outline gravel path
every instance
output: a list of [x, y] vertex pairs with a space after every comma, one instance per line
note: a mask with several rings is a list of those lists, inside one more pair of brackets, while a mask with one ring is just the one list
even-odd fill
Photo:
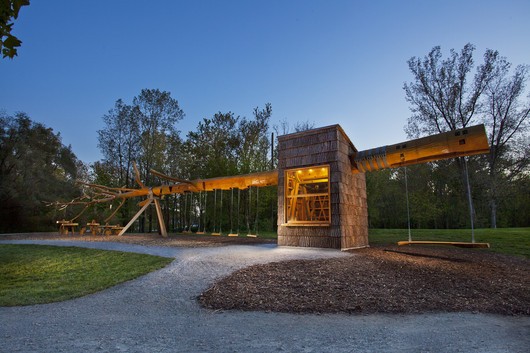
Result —
[[138, 252], [176, 258], [169, 266], [133, 281], [121, 284], [101, 292], [65, 302], [23, 307], [0, 307], [0, 352], [255, 352], [290, 351], [303, 352], [527, 352], [530, 345], [530, 318], [465, 313], [417, 315], [308, 315], [235, 311], [215, 312], [201, 308], [195, 298], [218, 278], [248, 265], [293, 259], [308, 259], [356, 255], [329, 250], [294, 248], [280, 248], [271, 245], [231, 246], [208, 248], [182, 248], [152, 247], [104, 242], [94, 243], [63, 241], [8, 241], [12, 243], [45, 244]]

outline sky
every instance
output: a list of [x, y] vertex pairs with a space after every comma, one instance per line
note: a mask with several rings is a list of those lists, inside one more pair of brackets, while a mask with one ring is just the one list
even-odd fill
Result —
[[497, 50], [513, 64], [530, 64], [530, 0], [362, 1], [323, 0], [319, 1], [261, 0], [186, 1], [176, 0], [100, 0], [82, 1], [60, 0], [32, 0], [31, 5], [22, 8], [12, 31], [23, 42], [16, 59], [0, 59], [0, 110], [10, 115], [20, 111], [28, 114], [31, 119], [52, 128], [83, 162], [92, 163], [102, 158], [97, 145], [97, 131], [104, 128], [102, 117], [122, 98], [127, 104], [145, 88], [167, 91], [178, 101], [186, 116], [178, 125], [183, 137], [204, 118], [210, 118], [217, 112], [229, 112], [251, 119], [253, 109], [271, 102], [273, 111], [271, 125], [285, 119], [291, 123], [308, 121], [318, 127], [339, 123], [359, 150], [406, 141], [404, 127], [410, 114], [402, 84], [413, 81], [406, 62], [412, 57], [424, 57], [435, 46], [441, 46], [445, 58], [451, 48], [460, 51], [467, 42], [476, 45], [475, 62], [480, 63], [486, 48]]

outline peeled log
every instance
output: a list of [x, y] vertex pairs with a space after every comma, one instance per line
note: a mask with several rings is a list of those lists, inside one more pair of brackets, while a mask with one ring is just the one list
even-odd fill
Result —
[[489, 152], [489, 147], [485, 130], [484, 125], [477, 125], [468, 128], [456, 130], [429, 136], [400, 143], [362, 151], [350, 156], [352, 164], [352, 169], [354, 173], [372, 171], [389, 168], [393, 168], [451, 158], [480, 154], [484, 154]]

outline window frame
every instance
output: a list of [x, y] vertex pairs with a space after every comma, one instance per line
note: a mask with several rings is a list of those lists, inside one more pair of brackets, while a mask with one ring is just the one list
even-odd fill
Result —
[[[331, 172], [330, 165], [325, 165], [316, 165], [304, 167], [286, 169], [284, 172], [284, 221], [283, 226], [331, 226]], [[305, 194], [289, 195], [289, 177], [290, 173], [295, 173], [306, 170], [316, 169], [319, 168], [323, 168], [327, 169], [327, 192], [319, 193], [309, 193]], [[318, 200], [322, 208], [322, 202], [327, 203], [327, 220], [289, 220], [289, 214], [291, 210], [290, 204], [292, 199], [304, 198], [307, 199], [313, 197], [324, 197], [324, 199]], [[294, 201], [294, 207], [298, 206], [298, 202]], [[318, 178], [314, 177], [315, 181], [323, 177]], [[309, 213], [312, 213], [312, 209]]]

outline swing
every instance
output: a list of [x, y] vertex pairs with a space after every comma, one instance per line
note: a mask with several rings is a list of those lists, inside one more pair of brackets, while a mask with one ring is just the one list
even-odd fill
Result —
[[192, 217], [194, 216], [195, 212], [195, 208], [193, 202], [193, 193], [190, 193], [190, 207], [189, 224], [189, 229], [188, 229], [190, 233], [193, 233], [193, 221]]
[[[259, 190], [257, 186], [256, 188], [256, 215], [254, 224], [255, 232], [251, 233], [250, 225], [251, 224], [247, 223], [249, 233], [245, 236], [254, 238], [258, 237], [258, 216], [259, 196]], [[251, 187], [249, 187], [249, 201], [248, 205], [249, 209], [249, 215], [250, 217], [251, 197]]]
[[[411, 245], [439, 245], [452, 246], [464, 248], [490, 248], [490, 243], [476, 243], [474, 240], [474, 234], [472, 231], [472, 242], [463, 242], [441, 241], [413, 241], [412, 239], [410, 225], [410, 218], [409, 205], [408, 190], [407, 169], [408, 168], [404, 167], [405, 173], [406, 200], [407, 207], [408, 229], [408, 241], [398, 241], [397, 244], [398, 246]], [[466, 177], [467, 175], [467, 162], [465, 163], [466, 169]], [[467, 185], [469, 189], [469, 180], [467, 180]]]
[[206, 219], [207, 207], [208, 193], [206, 190], [204, 200], [204, 212], [203, 225], [203, 229], [202, 233], [205, 234], [206, 232], [207, 217]]
[[238, 199], [237, 216], [236, 214], [238, 221], [238, 228], [236, 233], [233, 232], [233, 212], [234, 194], [234, 190], [235, 189], [231, 188], [231, 196], [230, 215], [230, 231], [228, 235], [230, 237], [235, 237], [239, 236], [239, 193], [240, 189], [238, 189]]
[[[199, 191], [199, 210], [198, 225], [198, 229], [196, 233], [196, 234], [200, 235], [205, 234], [204, 223], [203, 221], [203, 228], [201, 232], [201, 215], [203, 215], [203, 208], [201, 207], [202, 203], [202, 191], [203, 190]], [[204, 201], [204, 205], [206, 205], [205, 203]]]
[[459, 242], [443, 241], [398, 241], [397, 245], [401, 246], [406, 245], [445, 245], [458, 247], [465, 248], [490, 248], [490, 244], [488, 243]]
[[[214, 213], [213, 222], [214, 232], [211, 233], [211, 235], [216, 236], [221, 236], [221, 220], [219, 223], [219, 232], [215, 232], [216, 219], [217, 213], [217, 189], [215, 189], [214, 192]], [[220, 194], [221, 199], [220, 203], [221, 203], [220, 217], [221, 219], [222, 203], [222, 188], [221, 190], [221, 196]]]

